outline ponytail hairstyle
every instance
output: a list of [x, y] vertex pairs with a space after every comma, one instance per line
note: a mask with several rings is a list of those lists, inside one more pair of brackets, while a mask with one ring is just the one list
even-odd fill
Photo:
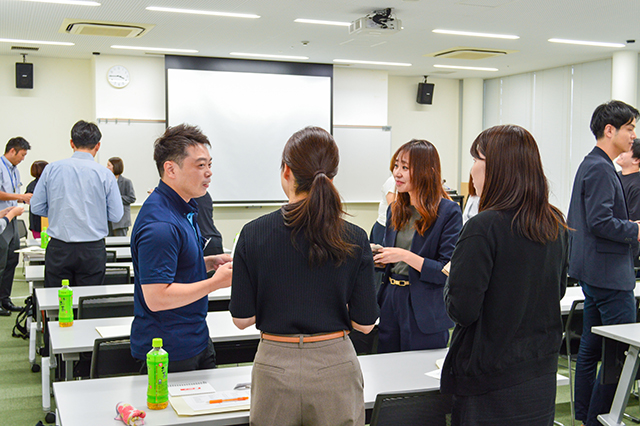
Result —
[[[413, 139], [400, 147], [392, 157], [390, 168], [393, 174], [396, 162], [404, 155], [409, 156], [409, 168], [411, 175], [411, 183], [416, 195], [415, 206], [421, 217], [415, 224], [417, 233], [423, 236], [436, 219], [441, 198], [451, 199], [443, 188], [441, 176], [441, 166], [438, 153], [434, 145], [427, 141]], [[391, 206], [391, 224], [393, 228], [399, 231], [411, 220], [411, 200], [408, 192], [403, 193], [397, 192], [396, 200]]]
[[516, 125], [499, 125], [485, 130], [475, 139], [470, 150], [472, 156], [476, 159], [482, 159], [486, 161], [485, 177], [478, 210], [514, 211], [515, 215], [512, 222], [512, 229], [517, 233], [532, 241], [544, 244], [557, 239], [559, 232], [567, 226], [561, 211], [549, 203], [549, 187], [544, 172], [537, 144], [532, 135], [525, 129]]
[[309, 265], [321, 265], [330, 260], [339, 265], [353, 254], [355, 246], [345, 240], [344, 222], [342, 218], [343, 212], [340, 196], [332, 181], [338, 171], [339, 157], [338, 147], [330, 133], [320, 127], [308, 127], [293, 134], [287, 142], [283, 151], [281, 169], [286, 165], [290, 168], [295, 180], [295, 194], [308, 194], [304, 199], [293, 204], [288, 204], [282, 207], [285, 224], [292, 229], [292, 242], [296, 246], [296, 235], [302, 231], [309, 244]]

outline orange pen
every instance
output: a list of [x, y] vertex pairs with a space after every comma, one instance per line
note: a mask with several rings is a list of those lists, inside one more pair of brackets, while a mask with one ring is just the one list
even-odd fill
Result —
[[242, 401], [247, 400], [250, 398], [247, 396], [243, 396], [245, 397], [240, 397], [236, 398], [226, 399], [210, 400], [209, 403], [210, 404], [221, 403], [225, 402]]

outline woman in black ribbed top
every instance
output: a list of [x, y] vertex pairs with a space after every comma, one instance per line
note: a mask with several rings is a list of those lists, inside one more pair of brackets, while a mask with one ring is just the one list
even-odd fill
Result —
[[548, 202], [548, 188], [536, 142], [528, 131], [518, 126], [507, 125], [493, 127], [481, 133], [471, 147], [474, 164], [471, 171], [476, 190], [480, 196], [479, 213], [465, 224], [452, 256], [450, 274], [445, 289], [445, 302], [449, 316], [456, 324], [441, 376], [441, 392], [454, 394], [452, 425], [552, 425], [554, 420], [556, 385], [557, 358], [562, 336], [560, 301], [566, 289], [568, 258], [568, 232], [562, 213]]
[[364, 425], [364, 405], [362, 376], [356, 354], [347, 334], [353, 328], [368, 334], [378, 316], [374, 285], [373, 259], [365, 230], [345, 221], [339, 195], [332, 182], [338, 167], [338, 149], [331, 135], [321, 128], [306, 128], [294, 134], [285, 145], [281, 168], [282, 187], [290, 201], [282, 209], [259, 218], [245, 225], [239, 236], [235, 252], [230, 310], [235, 324], [242, 329], [253, 324], [263, 333], [252, 372], [251, 407], [250, 420], [252, 425], [293, 424], [325, 424]]

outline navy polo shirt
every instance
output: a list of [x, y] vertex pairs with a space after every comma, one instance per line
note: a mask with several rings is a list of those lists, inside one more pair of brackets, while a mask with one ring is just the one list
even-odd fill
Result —
[[206, 296], [195, 302], [176, 309], [153, 312], [147, 307], [142, 290], [142, 285], [181, 283], [193, 283], [207, 278], [203, 256], [202, 241], [197, 223], [197, 204], [194, 199], [187, 203], [169, 186], [161, 181], [158, 186], [147, 199], [140, 210], [133, 228], [131, 240], [131, 251], [135, 276], [134, 305], [134, 319], [131, 330], [131, 351], [134, 358], [145, 360], [147, 352], [151, 350], [153, 338], [159, 337], [163, 338], [163, 348], [168, 352], [170, 360], [178, 361], [190, 358], [202, 352], [208, 346], [209, 334], [206, 321], [209, 300]]

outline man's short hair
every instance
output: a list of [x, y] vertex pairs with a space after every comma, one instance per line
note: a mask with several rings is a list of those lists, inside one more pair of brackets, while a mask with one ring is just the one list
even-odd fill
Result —
[[122, 174], [124, 170], [124, 166], [123, 161], [120, 157], [110, 157], [108, 161], [112, 164], [113, 168], [113, 171], [114, 175], [118, 176]]
[[163, 135], [154, 142], [154, 159], [161, 178], [163, 177], [164, 171], [164, 163], [167, 161], [172, 161], [182, 167], [183, 161], [187, 156], [187, 148], [201, 144], [211, 147], [210, 141], [197, 126], [193, 126], [186, 124], [182, 124], [171, 127], [168, 127]]
[[637, 109], [621, 101], [613, 100], [600, 105], [595, 109], [591, 119], [590, 126], [592, 132], [597, 139], [603, 138], [606, 125], [610, 124], [618, 129], [638, 118], [639, 114]]
[[640, 159], [640, 139], [635, 139], [632, 145], [631, 151], [632, 153], [632, 158], [636, 159]]
[[15, 149], [16, 153], [22, 150], [27, 150], [31, 149], [31, 147], [28, 141], [22, 137], [14, 137], [9, 140], [6, 145], [5, 150], [5, 154], [9, 152], [11, 149]]
[[87, 122], [83, 120], [79, 120], [72, 128], [71, 133], [71, 138], [76, 148], [89, 149], [93, 149], [100, 141], [102, 136], [98, 127], [95, 123]]

